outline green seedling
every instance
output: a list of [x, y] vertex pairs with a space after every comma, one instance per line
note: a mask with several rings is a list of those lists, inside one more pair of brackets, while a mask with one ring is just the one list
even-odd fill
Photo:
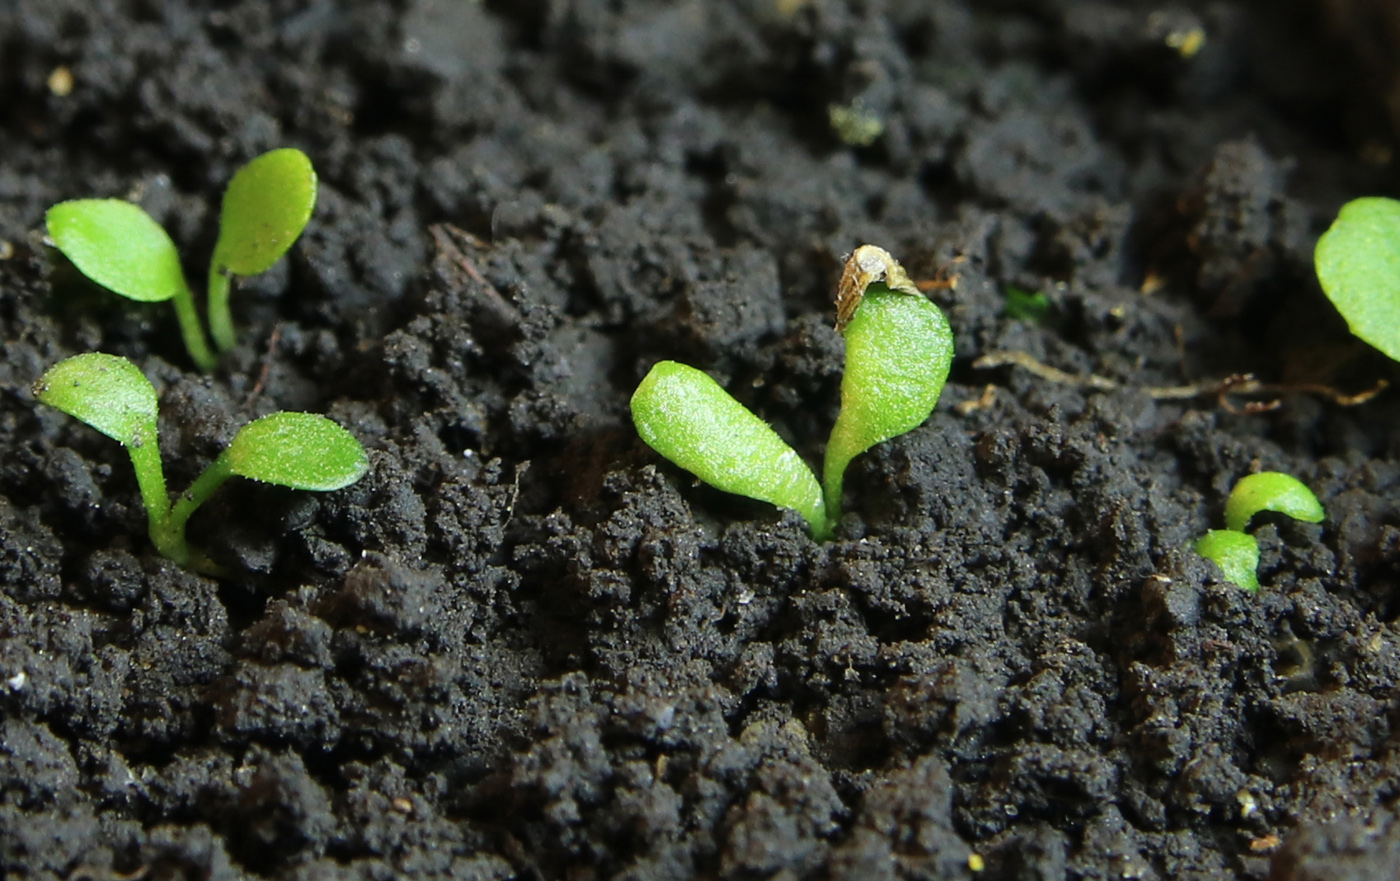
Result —
[[1050, 300], [1043, 291], [1029, 292], [1019, 288], [1008, 286], [1003, 290], [1004, 298], [1003, 315], [1009, 318], [1043, 325], [1049, 317], [1051, 308]]
[[1248, 591], [1255, 592], [1260, 588], [1257, 573], [1260, 556], [1258, 543], [1254, 536], [1243, 532], [1228, 529], [1209, 531], [1196, 542], [1195, 549], [1197, 553], [1216, 563], [1228, 581]]
[[1229, 581], [1249, 591], [1258, 591], [1257, 571], [1259, 551], [1256, 539], [1244, 531], [1256, 514], [1266, 511], [1281, 513], [1298, 520], [1313, 523], [1321, 522], [1325, 516], [1324, 509], [1312, 491], [1295, 477], [1279, 472], [1261, 472], [1244, 477], [1235, 484], [1227, 500], [1225, 509], [1226, 529], [1210, 531], [1196, 542], [1195, 549], [1201, 555], [1217, 563]]
[[240, 169], [230, 181], [223, 199], [219, 236], [209, 269], [208, 286], [208, 305], [211, 336], [222, 351], [232, 349], [236, 342], [228, 302], [232, 276], [255, 276], [267, 270], [283, 256], [304, 230], [316, 203], [318, 180], [309, 158], [302, 151], [292, 148], [281, 148], [261, 155]]
[[123, 358], [98, 352], [71, 357], [51, 367], [33, 386], [35, 398], [78, 419], [125, 446], [131, 458], [147, 516], [151, 541], [160, 553], [180, 565], [209, 574], [219, 574], [219, 568], [186, 542], [185, 527], [192, 513], [231, 477], [238, 476], [301, 490], [330, 491], [348, 486], [361, 478], [369, 467], [364, 449], [348, 431], [321, 415], [282, 411], [258, 419], [241, 428], [229, 445], [172, 505], [167, 490], [158, 445], [156, 390], [135, 365]]
[[1395, 360], [1400, 360], [1400, 200], [1377, 197], [1355, 199], [1343, 206], [1331, 227], [1320, 239], [1314, 252], [1315, 267], [1322, 289], [1344, 318], [1355, 335]]
[[[177, 250], [168, 233], [138, 205], [116, 199], [79, 199], [56, 204], [45, 215], [49, 234], [57, 248], [89, 279], [123, 296], [142, 302], [173, 301], [186, 347], [198, 368], [210, 371], [217, 363], [203, 332], [192, 293], [184, 275]], [[283, 148], [259, 156], [235, 173], [224, 198], [219, 237], [209, 271], [209, 323], [216, 345], [224, 351], [236, 344], [227, 299], [232, 277], [254, 275], [271, 267], [301, 234], [315, 205], [317, 180], [309, 159], [299, 149]]]
[[942, 312], [919, 292], [898, 264], [884, 250], [869, 245], [858, 248], [847, 263], [838, 292], [838, 329], [846, 339], [846, 365], [841, 388], [841, 410], [828, 442], [821, 484], [799, 455], [760, 419], [699, 370], [667, 360], [655, 365], [636, 390], [630, 405], [639, 436], [657, 452], [717, 488], [799, 511], [818, 540], [828, 539], [840, 517], [844, 474], [851, 460], [874, 445], [912, 430], [929, 417], [947, 379], [953, 352], [952, 332]]
[[1226, 502], [1225, 515], [1227, 529], [1243, 532], [1257, 513], [1267, 511], [1281, 513], [1302, 522], [1319, 523], [1325, 518], [1324, 509], [1312, 491], [1295, 477], [1281, 472], [1262, 472], [1249, 475], [1237, 481]]

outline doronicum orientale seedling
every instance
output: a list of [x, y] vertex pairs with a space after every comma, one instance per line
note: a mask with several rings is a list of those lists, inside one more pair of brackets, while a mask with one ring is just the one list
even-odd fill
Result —
[[1320, 523], [1325, 517], [1324, 509], [1312, 491], [1295, 477], [1279, 472], [1261, 472], [1244, 477], [1235, 484], [1227, 500], [1225, 509], [1226, 529], [1210, 531], [1196, 542], [1195, 551], [1216, 563], [1229, 581], [1249, 591], [1258, 591], [1257, 570], [1260, 556], [1257, 539], [1244, 531], [1256, 514], [1266, 511], [1281, 513], [1303, 522]]
[[131, 458], [148, 519], [150, 539], [159, 552], [177, 564], [207, 574], [220, 574], [218, 567], [187, 544], [185, 525], [194, 511], [233, 475], [301, 490], [330, 491], [345, 487], [360, 479], [369, 467], [364, 449], [348, 431], [321, 415], [283, 411], [259, 418], [240, 429], [224, 452], [171, 505], [158, 446], [156, 390], [135, 365], [123, 358], [98, 352], [71, 357], [51, 367], [32, 387], [35, 398], [74, 417], [123, 444]]
[[1354, 200], [1344, 205], [1328, 231], [1319, 239], [1314, 255], [1315, 269], [1322, 289], [1341, 314], [1354, 334], [1394, 360], [1400, 361], [1400, 201], [1379, 197], [1367, 197]]
[[[57, 248], [89, 279], [129, 299], [145, 302], [173, 301], [186, 349], [199, 369], [211, 370], [217, 363], [203, 332], [192, 293], [184, 275], [177, 250], [168, 233], [139, 206], [119, 199], [80, 199], [55, 204], [45, 215], [49, 235]], [[256, 275], [270, 268], [293, 244], [307, 224], [316, 202], [317, 177], [308, 157], [298, 149], [282, 148], [263, 154], [240, 169], [231, 180], [223, 200], [219, 236], [209, 268], [208, 305], [210, 331], [219, 350], [231, 349], [236, 342], [228, 302], [232, 277]]]
[[827, 445], [821, 484], [799, 455], [766, 424], [700, 370], [668, 360], [654, 365], [631, 399], [632, 416], [640, 437], [658, 453], [717, 488], [799, 511], [817, 540], [827, 540], [840, 518], [844, 475], [851, 460], [874, 445], [914, 429], [929, 417], [946, 381], [953, 354], [953, 334], [943, 313], [917, 289], [899, 264], [883, 249], [865, 244], [848, 258], [838, 290], [836, 327], [846, 339], [846, 362], [841, 388], [841, 408]]

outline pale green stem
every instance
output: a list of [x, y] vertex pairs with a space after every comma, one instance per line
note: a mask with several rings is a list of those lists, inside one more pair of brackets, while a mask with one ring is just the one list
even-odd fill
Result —
[[183, 541], [187, 521], [197, 508], [201, 505], [233, 475], [226, 451], [208, 466], [174, 504], [171, 519], [172, 528], [177, 531]]
[[184, 341], [191, 358], [199, 369], [206, 372], [213, 370], [217, 364], [217, 359], [210, 349], [201, 327], [191, 291], [186, 284], [174, 297], [173, 300]]
[[208, 321], [212, 338], [220, 351], [228, 351], [236, 346], [236, 337], [233, 326], [229, 304], [232, 275], [220, 267], [219, 263], [216, 259], [211, 262], [207, 290]]
[[183, 566], [189, 559], [189, 550], [184, 538], [183, 529], [172, 530], [172, 509], [166, 486], [158, 445], [155, 437], [137, 439], [127, 447], [136, 475], [140, 492], [148, 517], [148, 531], [153, 544], [162, 555]]
[[825, 501], [827, 532], [828, 536], [842, 516], [842, 501], [844, 474], [852, 458], [837, 450], [833, 455], [833, 444], [829, 442], [823, 470], [823, 492]]

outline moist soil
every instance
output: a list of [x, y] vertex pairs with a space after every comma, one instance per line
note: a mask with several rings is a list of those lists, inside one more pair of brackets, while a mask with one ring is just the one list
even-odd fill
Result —
[[[0, 22], [0, 877], [47, 879], [1062, 879], [1390, 879], [1400, 861], [1400, 472], [1397, 395], [1340, 401], [1394, 376], [1391, 364], [1349, 336], [1313, 279], [1311, 246], [1346, 198], [1397, 192], [1384, 87], [1321, 2], [839, 0], [499, 0], [6, 0]], [[951, 380], [931, 419], [855, 462], [836, 540], [815, 544], [796, 515], [706, 488], [647, 449], [631, 430], [627, 397], [652, 362], [673, 357], [709, 371], [816, 463], [838, 407], [842, 352], [831, 301], [843, 257], [862, 242], [885, 246], [931, 289], [958, 337]], [[316, 215], [287, 260], [234, 292], [240, 343], [209, 376], [192, 369], [166, 304], [132, 305], [88, 284], [44, 242], [44, 209], [74, 197], [130, 197], [167, 225], [197, 280], [214, 245], [220, 190], [242, 161], [284, 144], [306, 149], [321, 175]], [[61, 357], [97, 350], [131, 357], [161, 390], [161, 447], [172, 489], [182, 489], [246, 421], [281, 408], [327, 413], [364, 441], [372, 468], [359, 484], [324, 496], [235, 481], [194, 517], [191, 537], [235, 574], [213, 580], [183, 571], [152, 551], [130, 463], [118, 445], [31, 398], [30, 383]], [[1321, 525], [1259, 517], [1261, 592], [1246, 594], [1191, 550], [1240, 476], [1263, 468], [1298, 475], [1327, 507]], [[1220, 381], [1247, 372], [1271, 387], [1248, 395]]]

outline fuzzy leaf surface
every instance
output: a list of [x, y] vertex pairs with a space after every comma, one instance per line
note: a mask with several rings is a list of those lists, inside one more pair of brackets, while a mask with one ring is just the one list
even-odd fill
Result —
[[310, 160], [302, 151], [292, 148], [280, 148], [258, 156], [240, 169], [231, 180], [224, 195], [219, 236], [213, 260], [216, 269], [243, 276], [255, 275], [265, 271], [284, 255], [305, 228], [316, 203], [318, 179]]
[[1243, 531], [1255, 515], [1262, 511], [1278, 512], [1298, 520], [1313, 523], [1321, 522], [1325, 516], [1324, 509], [1312, 491], [1295, 477], [1281, 472], [1261, 472], [1241, 478], [1232, 489], [1226, 503], [1225, 516], [1227, 529]]
[[116, 199], [80, 199], [60, 203], [47, 210], [46, 219], [49, 234], [60, 251], [89, 279], [121, 295], [137, 301], [156, 302], [171, 299], [187, 288], [176, 247], [165, 229], [136, 204]]
[[1215, 562], [1227, 580], [1246, 590], [1257, 591], [1260, 587], [1257, 576], [1260, 554], [1257, 540], [1250, 534], [1227, 529], [1210, 531], [1196, 542], [1195, 549], [1200, 555]]
[[367, 456], [361, 444], [346, 430], [328, 418], [315, 414], [295, 412], [277, 412], [254, 421], [241, 429], [223, 455], [234, 474], [263, 482], [304, 490], [329, 491], [345, 487], [360, 479], [368, 469]]
[[1333, 224], [1320, 239], [1315, 250], [1315, 269], [1324, 292], [1341, 314], [1354, 334], [1395, 360], [1400, 360], [1400, 201], [1379, 197], [1367, 197], [1354, 200], [1343, 206]]
[[930, 416], [946, 382], [953, 355], [953, 336], [947, 318], [928, 298], [891, 290], [882, 284], [872, 284], [845, 330], [846, 361], [841, 390], [841, 409], [826, 452], [828, 486], [843, 473], [849, 461], [872, 446], [916, 428]]
[[822, 492], [814, 474], [798, 454], [761, 419], [734, 398], [703, 371], [672, 361], [660, 361], [649, 371], [630, 400], [635, 425], [642, 439], [661, 455], [719, 489], [799, 511], [818, 535], [825, 529]]
[[151, 383], [132, 362], [122, 357], [101, 353], [86, 353], [69, 358], [53, 366], [34, 383], [33, 392], [37, 399], [76, 418], [126, 446], [138, 447], [157, 437], [157, 394]]

